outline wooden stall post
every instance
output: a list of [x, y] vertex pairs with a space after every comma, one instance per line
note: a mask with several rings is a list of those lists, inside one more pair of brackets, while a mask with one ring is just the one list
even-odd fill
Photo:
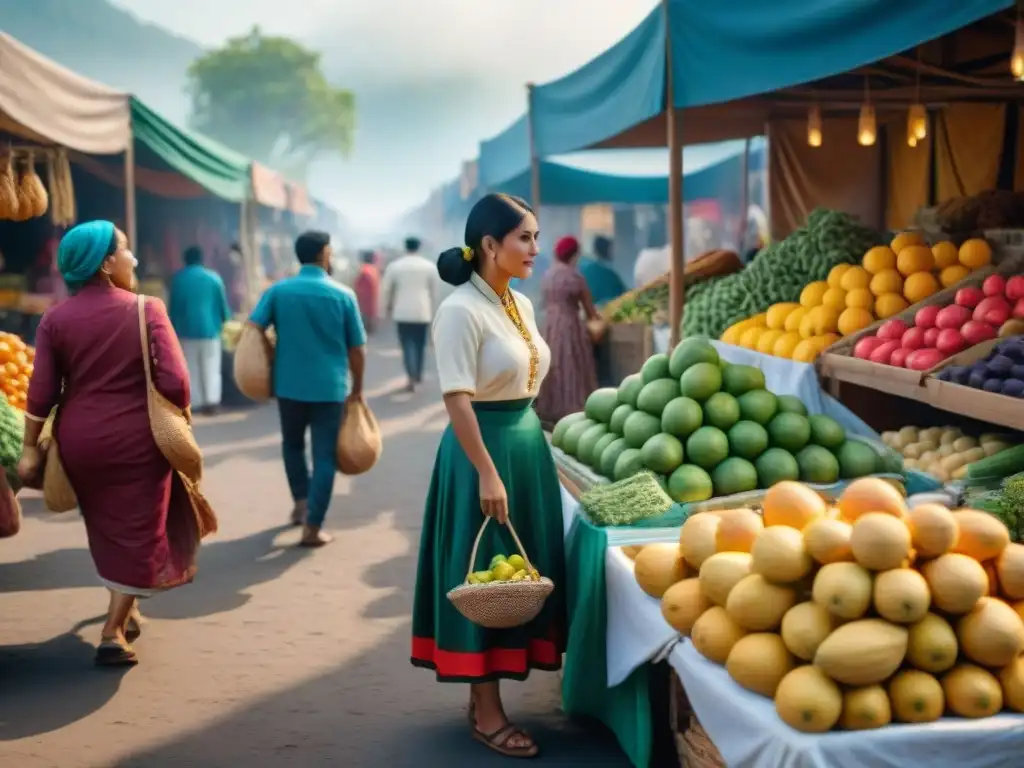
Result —
[[534, 108], [533, 110], [535, 84], [527, 83], [527, 120], [530, 162], [530, 182], [531, 198], [530, 202], [536, 216], [540, 216], [541, 196], [540, 161], [537, 150], [534, 122]]
[[685, 299], [685, 271], [683, 204], [683, 162], [681, 126], [678, 113], [674, 106], [674, 80], [672, 68], [672, 52], [670, 14], [670, 0], [663, 0], [665, 23], [666, 111], [667, 141], [670, 161], [669, 178], [669, 204], [670, 246], [671, 250], [669, 296], [670, 348], [679, 342], [681, 334], [681, 324]]
[[137, 230], [136, 197], [134, 135], [129, 135], [128, 143], [124, 153], [125, 173], [125, 225], [129, 248], [138, 250]]
[[749, 161], [751, 140], [748, 136], [745, 143], [741, 167], [741, 187], [740, 214], [738, 227], [737, 252], [743, 258], [745, 251], [745, 240], [747, 229], [747, 217], [749, 205]]

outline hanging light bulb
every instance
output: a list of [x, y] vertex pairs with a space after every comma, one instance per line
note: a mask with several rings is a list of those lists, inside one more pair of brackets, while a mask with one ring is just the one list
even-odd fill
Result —
[[868, 147], [875, 144], [877, 137], [877, 125], [875, 111], [874, 107], [869, 103], [864, 103], [860, 110], [858, 124], [858, 143], [862, 146]]
[[909, 147], [916, 148], [919, 140], [916, 134], [915, 127], [912, 120], [908, 120], [907, 127], [907, 143]]
[[812, 106], [808, 112], [807, 135], [807, 140], [808, 146], [817, 148], [822, 146], [823, 141], [822, 122], [821, 112], [819, 106]]
[[928, 117], [927, 112], [923, 104], [918, 103], [911, 105], [908, 115], [909, 129], [918, 140], [924, 140], [928, 134]]
[[1024, 22], [1022, 22], [1020, 5], [1018, 3], [1017, 16], [1015, 26], [1015, 42], [1010, 65], [1011, 71], [1015, 79], [1019, 81], [1024, 81]]

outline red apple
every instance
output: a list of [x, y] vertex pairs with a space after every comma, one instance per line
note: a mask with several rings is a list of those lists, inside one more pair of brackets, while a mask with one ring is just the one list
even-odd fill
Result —
[[938, 328], [930, 328], [925, 331], [924, 342], [926, 348], [934, 348], [937, 342], [941, 330]]
[[965, 287], [956, 292], [955, 299], [955, 304], [970, 309], [974, 308], [985, 298], [985, 294], [981, 289], [974, 287]]
[[982, 321], [998, 327], [1008, 320], [1011, 314], [1011, 307], [1005, 299], [1001, 296], [991, 296], [983, 300], [975, 309], [973, 315], [974, 320]]
[[945, 329], [940, 332], [935, 348], [946, 356], [958, 353], [967, 347], [967, 343], [962, 335], [958, 330], [952, 329]]
[[975, 345], [997, 337], [997, 328], [985, 322], [975, 320], [971, 320], [962, 327], [961, 333], [969, 346]]
[[958, 304], [948, 306], [939, 311], [936, 321], [936, 326], [940, 329], [958, 329], [971, 319], [971, 311], [965, 306]]
[[874, 336], [865, 336], [857, 342], [854, 348], [854, 357], [867, 360], [877, 347], [881, 346], [885, 341]]
[[1015, 302], [1024, 299], [1024, 276], [1016, 275], [1011, 277], [1007, 280], [1005, 294], [1007, 300]]
[[998, 296], [1003, 297], [1006, 290], [1006, 280], [1000, 275], [994, 274], [985, 279], [982, 285], [982, 291], [986, 297]]
[[1012, 313], [1014, 318], [1024, 319], [1024, 298], [1017, 300], [1016, 304], [1014, 305]]
[[906, 323], [896, 317], [883, 323], [879, 328], [877, 332], [877, 337], [887, 341], [898, 341], [908, 329]]
[[936, 305], [931, 305], [922, 308], [917, 312], [914, 319], [914, 323], [916, 327], [925, 329], [935, 327], [937, 316], [941, 308]]
[[893, 351], [890, 357], [889, 364], [896, 367], [906, 367], [906, 360], [915, 350], [904, 347], [900, 347]]
[[932, 368], [948, 356], [936, 349], [922, 349], [913, 352], [909, 355], [906, 361], [906, 367], [913, 370], [922, 371], [928, 370]]
[[899, 341], [885, 341], [873, 350], [869, 358], [871, 362], [883, 364], [889, 364], [893, 352], [899, 348]]
[[903, 335], [901, 339], [901, 347], [910, 350], [914, 350], [919, 349], [925, 346], [925, 329], [918, 327], [914, 327], [907, 330]]

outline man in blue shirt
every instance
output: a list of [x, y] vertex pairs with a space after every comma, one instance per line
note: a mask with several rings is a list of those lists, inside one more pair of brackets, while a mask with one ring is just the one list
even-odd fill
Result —
[[231, 314], [223, 281], [217, 273], [203, 266], [203, 253], [199, 247], [193, 245], [184, 252], [185, 267], [178, 271], [172, 279], [169, 292], [169, 317], [181, 342], [191, 381], [192, 407], [209, 415], [214, 414], [222, 401], [222, 363], [221, 336], [224, 323], [230, 319]]
[[[331, 251], [329, 234], [312, 230], [299, 236], [294, 245], [301, 267], [298, 273], [271, 286], [264, 294], [249, 319], [263, 330], [273, 325], [277, 336], [274, 364], [274, 391], [279, 407], [285, 470], [294, 503], [292, 523], [305, 525], [300, 545], [317, 548], [332, 540], [321, 530], [333, 491], [336, 468], [336, 445], [346, 400], [362, 399], [366, 335], [354, 293], [331, 279]], [[312, 476], [306, 463], [305, 437], [307, 429], [311, 432]]]
[[622, 295], [626, 290], [625, 284], [611, 265], [612, 253], [612, 243], [609, 238], [602, 236], [596, 236], [593, 243], [594, 258], [587, 258], [581, 259], [579, 267], [580, 271], [588, 285], [594, 303], [598, 308]]

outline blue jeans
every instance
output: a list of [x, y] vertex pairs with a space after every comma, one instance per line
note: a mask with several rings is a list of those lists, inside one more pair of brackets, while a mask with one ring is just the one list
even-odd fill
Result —
[[[336, 470], [336, 445], [343, 414], [343, 402], [308, 402], [279, 398], [278, 402], [282, 436], [282, 449], [286, 475], [292, 496], [296, 502], [307, 501], [308, 511], [306, 523], [311, 526], [318, 527], [322, 526], [333, 492]], [[306, 460], [305, 439], [307, 428], [311, 434], [313, 468], [311, 476]]]
[[397, 327], [397, 333], [402, 352], [404, 368], [411, 381], [419, 384], [422, 380], [427, 333], [429, 328], [429, 323], [412, 323], [398, 322]]

